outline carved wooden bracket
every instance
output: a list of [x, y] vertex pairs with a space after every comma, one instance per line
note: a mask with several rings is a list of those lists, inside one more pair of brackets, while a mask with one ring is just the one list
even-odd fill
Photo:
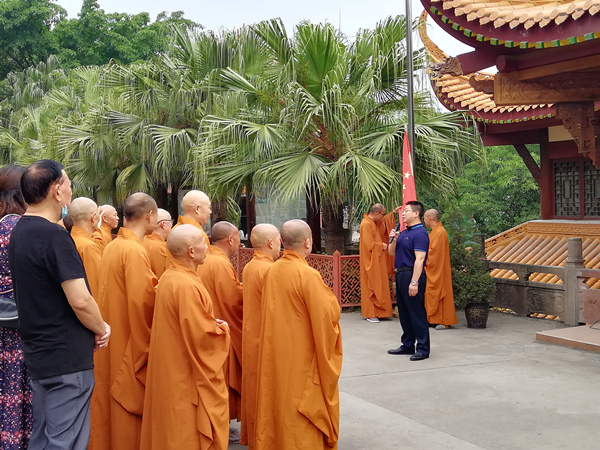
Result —
[[594, 102], [574, 102], [570, 103], [560, 103], [556, 105], [556, 117], [562, 119], [564, 127], [568, 130], [570, 134], [576, 143], [579, 151], [582, 155], [591, 159], [595, 168], [600, 169], [600, 144], [597, 137], [600, 133], [600, 126], [594, 114]]
[[429, 67], [430, 69], [432, 79], [438, 79], [444, 75], [447, 74], [458, 76], [463, 74], [462, 68], [459, 59], [456, 57], [447, 57], [447, 58], [437, 63], [430, 63]]
[[494, 77], [492, 76], [478, 75], [474, 75], [469, 78], [469, 84], [474, 90], [478, 92], [482, 92], [488, 94], [494, 94]]

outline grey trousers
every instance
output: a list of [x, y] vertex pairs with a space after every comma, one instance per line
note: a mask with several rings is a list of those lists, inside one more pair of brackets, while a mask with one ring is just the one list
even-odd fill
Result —
[[84, 371], [37, 380], [31, 380], [32, 390], [33, 428], [28, 450], [87, 450], [90, 433], [90, 402], [94, 384], [94, 378], [93, 369]]

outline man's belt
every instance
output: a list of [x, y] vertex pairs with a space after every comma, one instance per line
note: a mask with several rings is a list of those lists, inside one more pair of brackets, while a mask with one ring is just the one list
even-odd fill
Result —
[[412, 272], [414, 268], [412, 267], [402, 267], [400, 268], [394, 268], [394, 272], [397, 273], [406, 272], [411, 271]]

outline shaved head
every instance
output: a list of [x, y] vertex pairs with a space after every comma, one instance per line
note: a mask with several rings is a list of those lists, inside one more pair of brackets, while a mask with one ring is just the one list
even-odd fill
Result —
[[252, 228], [250, 239], [253, 248], [261, 251], [267, 254], [274, 260], [278, 258], [281, 247], [281, 239], [279, 231], [274, 225], [268, 224], [259, 224]]
[[83, 222], [89, 220], [92, 215], [98, 212], [98, 207], [94, 201], [88, 198], [80, 197], [73, 200], [69, 208], [69, 215], [72, 219], [73, 225], [78, 226]]
[[439, 213], [437, 210], [433, 209], [430, 209], [426, 211], [424, 215], [425, 216], [429, 217], [429, 219], [436, 221], [440, 220], [439, 219]]
[[385, 208], [382, 204], [378, 203], [375, 203], [371, 208], [370, 213], [378, 213], [378, 212], [383, 214], [385, 212]]
[[289, 250], [298, 250], [302, 248], [306, 240], [312, 237], [312, 232], [309, 226], [304, 220], [294, 219], [284, 223], [281, 229], [281, 237], [285, 248]]
[[157, 211], [157, 219], [158, 221], [165, 220], [170, 220], [172, 219], [170, 213], [164, 209], [160, 208], [158, 208]]
[[99, 207], [99, 211], [102, 216], [102, 223], [106, 224], [110, 229], [115, 229], [118, 225], [119, 217], [117, 211], [112, 205], [106, 204]]
[[189, 248], [193, 246], [199, 241], [204, 241], [204, 234], [195, 226], [187, 224], [183, 224], [174, 228], [169, 235], [167, 241], [167, 246], [169, 251], [173, 256], [175, 258], [180, 259], [188, 253]]
[[265, 246], [270, 239], [276, 239], [279, 235], [279, 230], [274, 225], [268, 224], [259, 224], [252, 228], [250, 239], [251, 243], [254, 248], [260, 248]]
[[202, 226], [207, 223], [211, 212], [211, 203], [209, 197], [204, 192], [197, 190], [193, 190], [185, 194], [181, 204], [184, 215], [197, 221]]
[[229, 222], [225, 221], [221, 221], [214, 224], [211, 230], [211, 235], [213, 242], [218, 242], [222, 240], [226, 239], [235, 234], [239, 236], [239, 232], [236, 226]]
[[128, 221], [135, 221], [140, 219], [145, 216], [148, 212], [157, 210], [157, 205], [154, 199], [146, 193], [134, 193], [126, 199], [123, 205], [123, 212], [124, 218]]

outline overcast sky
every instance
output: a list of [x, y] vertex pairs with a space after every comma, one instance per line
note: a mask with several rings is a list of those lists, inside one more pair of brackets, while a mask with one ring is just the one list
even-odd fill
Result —
[[[405, 14], [405, 0], [301, 0], [297, 1], [275, 0], [260, 0], [256, 1], [240, 0], [213, 1], [199, 0], [127, 0], [97, 0], [104, 12], [123, 12], [131, 14], [148, 11], [153, 21], [161, 11], [185, 11], [185, 17], [201, 24], [207, 29], [218, 30], [222, 28], [230, 29], [277, 17], [281, 17], [290, 35], [294, 26], [302, 20], [318, 23], [327, 21], [338, 27], [350, 38], [355, 35], [357, 30], [363, 28], [373, 28], [377, 22], [390, 15]], [[432, 39], [447, 53], [454, 56], [469, 51], [469, 47], [455, 40], [438, 28], [430, 19], [429, 33]], [[55, 0], [60, 5], [66, 9], [70, 18], [76, 18], [82, 6], [82, 0]], [[412, 0], [412, 10], [414, 18], [421, 14], [423, 7], [419, 0]], [[422, 45], [416, 39], [414, 45]]]

